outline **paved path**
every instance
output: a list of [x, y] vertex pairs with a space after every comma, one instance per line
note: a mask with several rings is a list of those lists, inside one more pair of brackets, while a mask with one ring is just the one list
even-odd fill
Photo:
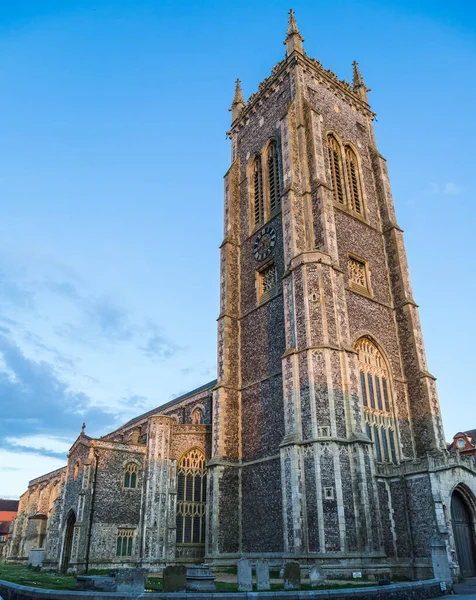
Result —
[[476, 600], [476, 577], [471, 578], [467, 578], [461, 583], [454, 584], [454, 590], [456, 595], [451, 598], [460, 598], [463, 600]]

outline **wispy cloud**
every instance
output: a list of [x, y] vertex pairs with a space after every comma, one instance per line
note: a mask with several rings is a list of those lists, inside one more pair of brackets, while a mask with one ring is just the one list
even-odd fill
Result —
[[457, 195], [462, 192], [462, 187], [454, 182], [439, 183], [437, 182], [431, 182], [428, 186], [424, 191], [426, 195], [438, 195], [442, 194], [449, 195]]
[[461, 193], [462, 189], [460, 186], [455, 183], [451, 182], [449, 182], [444, 185], [443, 189], [443, 193], [449, 195], [456, 195], [460, 193]]
[[[58, 455], [58, 441], [77, 438], [83, 419], [94, 424], [100, 430], [113, 425], [116, 420], [116, 415], [106, 409], [94, 405], [91, 399], [86, 394], [72, 390], [57, 374], [52, 366], [44, 361], [40, 362], [27, 358], [18, 346], [6, 336], [0, 335], [0, 355], [3, 365], [0, 371], [0, 398], [2, 402], [2, 418], [0, 422], [0, 445], [5, 448], [27, 451], [32, 449], [47, 456]], [[49, 445], [45, 444], [46, 437], [52, 437], [56, 440]]]
[[181, 348], [162, 334], [157, 326], [153, 326], [148, 334], [148, 336], [144, 344], [140, 346], [140, 348], [144, 355], [155, 360], [164, 360], [173, 357]]
[[112, 299], [105, 297], [100, 298], [90, 297], [81, 294], [75, 285], [70, 282], [58, 282], [48, 281], [47, 286], [50, 291], [63, 297], [76, 305], [81, 310], [81, 318], [79, 323], [64, 323], [56, 328], [56, 334], [82, 344], [94, 346], [98, 339], [111, 343], [128, 342], [135, 343], [139, 350], [147, 357], [156, 360], [166, 360], [175, 355], [181, 348], [165, 336], [159, 326], [150, 320], [145, 326], [134, 323], [131, 314], [124, 308], [115, 303]]

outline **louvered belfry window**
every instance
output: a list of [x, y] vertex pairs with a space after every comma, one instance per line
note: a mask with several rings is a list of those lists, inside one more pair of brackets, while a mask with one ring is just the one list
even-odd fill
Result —
[[360, 372], [360, 380], [362, 399], [362, 405], [367, 435], [374, 444], [374, 453], [377, 461], [392, 462], [397, 462], [397, 454], [395, 442], [395, 420], [392, 407], [389, 369], [383, 356], [378, 347], [367, 336], [356, 341], [355, 348], [357, 352]]
[[279, 208], [280, 200], [280, 188], [279, 167], [278, 150], [276, 141], [272, 141], [269, 146], [268, 153], [268, 177], [270, 212], [272, 214]]
[[264, 207], [263, 184], [262, 162], [260, 156], [256, 156], [253, 167], [253, 187], [254, 209], [254, 224], [256, 225], [264, 222]]
[[348, 180], [350, 194], [351, 196], [351, 209], [356, 213], [360, 215], [363, 214], [362, 207], [362, 203], [360, 181], [357, 157], [350, 146], [345, 146], [345, 156]]
[[206, 489], [205, 456], [199, 449], [192, 449], [182, 457], [178, 465], [177, 492], [176, 537], [177, 544], [205, 544], [205, 523]]
[[328, 142], [329, 158], [332, 177], [332, 181], [335, 201], [343, 205], [345, 204], [344, 189], [342, 166], [341, 153], [340, 147], [336, 139], [333, 135], [328, 135]]

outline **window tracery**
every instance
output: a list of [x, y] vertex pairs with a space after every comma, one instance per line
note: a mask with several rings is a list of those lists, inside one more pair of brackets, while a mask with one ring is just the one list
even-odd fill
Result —
[[335, 202], [340, 205], [346, 208], [353, 213], [362, 217], [364, 216], [364, 209], [361, 177], [357, 155], [353, 148], [348, 144], [344, 145], [344, 150], [335, 135], [331, 133], [327, 135], [330, 171]]
[[374, 452], [377, 461], [397, 462], [397, 456], [395, 438], [395, 422], [390, 391], [390, 376], [386, 362], [378, 347], [367, 337], [359, 339], [355, 346], [357, 352], [360, 371], [360, 381], [366, 434], [374, 444]]
[[264, 268], [257, 272], [258, 279], [257, 283], [258, 287], [258, 302], [264, 302], [273, 297], [276, 291], [277, 279], [275, 263], [271, 261], [271, 263], [265, 266]]
[[134, 529], [120, 528], [117, 533], [116, 550], [116, 556], [131, 556], [132, 554], [133, 541], [134, 533]]
[[177, 489], [176, 538], [178, 544], [204, 544], [205, 540], [206, 472], [205, 463], [205, 456], [200, 449], [192, 449], [183, 456], [178, 464]]
[[125, 468], [124, 472], [123, 485], [124, 488], [133, 489], [137, 487], [138, 472], [138, 468], [137, 464], [133, 463], [128, 463]]

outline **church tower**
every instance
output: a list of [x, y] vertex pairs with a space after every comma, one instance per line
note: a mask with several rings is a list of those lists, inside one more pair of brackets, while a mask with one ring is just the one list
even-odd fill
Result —
[[355, 61], [352, 86], [306, 55], [294, 14], [290, 10], [284, 58], [245, 103], [238, 79], [231, 109], [231, 166], [225, 177], [224, 238], [221, 248], [220, 311], [218, 322], [218, 379], [213, 398], [212, 457], [208, 465], [207, 560], [218, 562], [243, 556], [294, 557], [299, 560], [319, 558], [332, 564], [344, 558], [349, 565], [369, 564], [387, 558], [396, 546], [398, 523], [391, 525], [391, 498], [378, 480], [379, 464], [390, 470], [445, 447], [435, 382], [427, 367], [417, 307], [412, 294], [402, 232], [396, 220], [385, 160], [377, 150], [366, 86]]

